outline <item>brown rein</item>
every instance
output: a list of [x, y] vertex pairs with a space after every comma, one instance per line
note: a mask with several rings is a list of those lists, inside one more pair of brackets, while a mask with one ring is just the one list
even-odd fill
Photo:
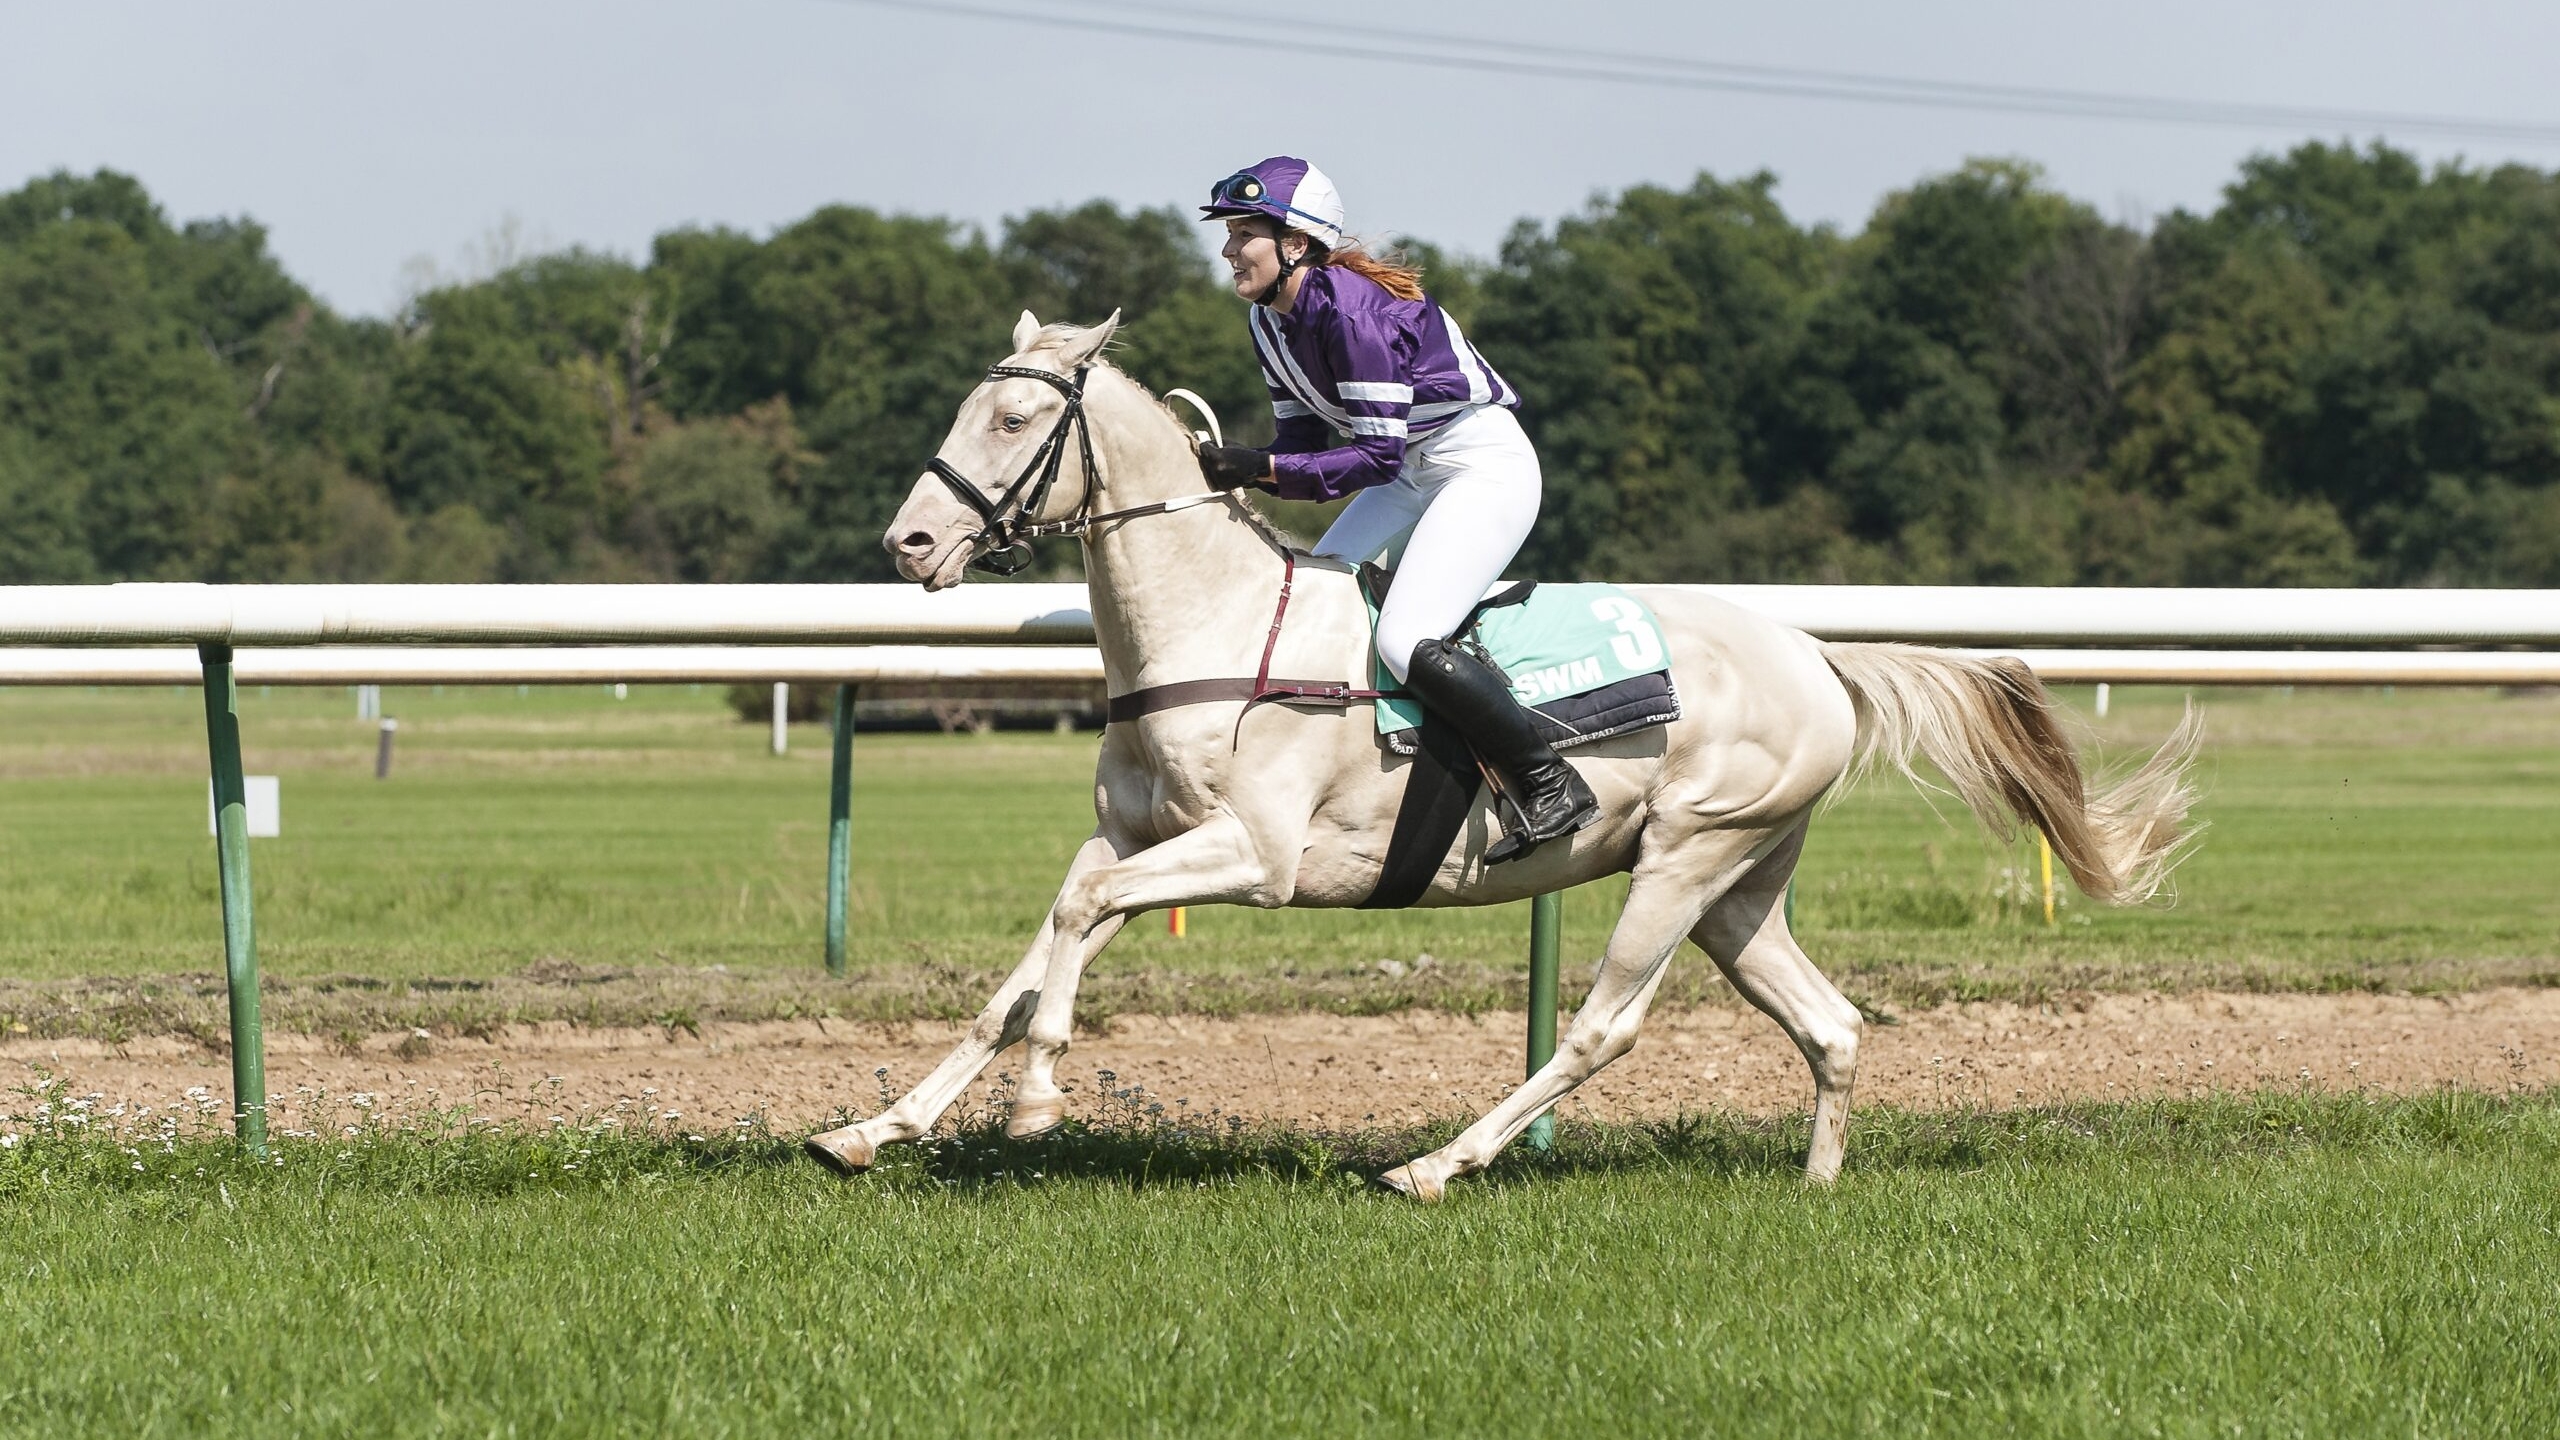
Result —
[[[1086, 513], [1097, 490], [1098, 472], [1089, 425], [1082, 411], [1084, 368], [1071, 377], [1036, 368], [999, 365], [990, 369], [988, 379], [1010, 376], [1038, 379], [1060, 390], [1066, 405], [1059, 422], [1017, 480], [992, 504], [979, 488], [937, 456], [927, 468], [979, 513], [984, 526], [978, 536], [994, 547], [971, 563], [997, 574], [1014, 575], [1028, 566], [1032, 540], [1072, 536], [1089, 543], [1091, 529], [1107, 523], [1173, 512], [1217, 500], [1240, 500], [1233, 492], [1215, 490], [1098, 514]], [[1270, 678], [1270, 668], [1294, 585], [1295, 553], [1280, 544], [1284, 580], [1255, 676], [1191, 680], [1146, 687], [1107, 700], [1107, 723], [1120, 723], [1181, 706], [1242, 700], [1248, 709], [1265, 702], [1312, 703], [1341, 706], [1405, 693], [1352, 687], [1346, 683]], [[1029, 521], [1020, 517], [1039, 507], [1057, 478], [1071, 429], [1080, 444], [1087, 490], [1075, 513], [1054, 521]], [[1020, 560], [1000, 561], [995, 557], [1019, 552]]]

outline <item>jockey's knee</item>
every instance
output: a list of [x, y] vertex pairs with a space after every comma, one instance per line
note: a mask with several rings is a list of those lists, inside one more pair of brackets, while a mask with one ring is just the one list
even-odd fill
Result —
[[1398, 684], [1407, 681], [1409, 663], [1416, 646], [1424, 641], [1446, 638], [1438, 633], [1387, 614], [1382, 614], [1377, 627], [1375, 640], [1378, 656]]

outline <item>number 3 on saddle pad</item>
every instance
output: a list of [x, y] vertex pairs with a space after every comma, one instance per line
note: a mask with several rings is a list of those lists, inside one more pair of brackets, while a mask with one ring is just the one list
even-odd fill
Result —
[[[1608, 584], [1544, 584], [1529, 582], [1507, 588], [1482, 603], [1462, 634], [1481, 645], [1537, 719], [1543, 737], [1558, 750], [1676, 720], [1681, 713], [1661, 632], [1652, 612], [1627, 590]], [[1422, 707], [1409, 699], [1386, 699], [1375, 704], [1379, 734], [1398, 754], [1414, 754]], [[1381, 664], [1374, 664], [1376, 688], [1391, 688], [1394, 682]]]

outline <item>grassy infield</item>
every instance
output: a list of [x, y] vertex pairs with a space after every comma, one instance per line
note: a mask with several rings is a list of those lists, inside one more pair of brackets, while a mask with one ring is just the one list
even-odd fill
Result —
[[[600, 1020], [975, 1012], [990, 973], [1014, 961], [1090, 822], [1090, 736], [866, 737], [858, 744], [853, 983], [828, 985], [815, 972], [823, 899], [825, 742], [806, 728], [782, 761], [706, 694], [537, 690], [530, 695], [392, 692], [406, 726], [394, 781], [371, 780], [372, 736], [340, 693], [244, 698], [250, 768], [285, 776], [286, 835], [255, 847], [262, 955], [275, 1022], [321, 1032], [565, 1016]], [[1824, 815], [1814, 829], [1798, 903], [1807, 948], [1856, 996], [1885, 1005], [2089, 987], [2428, 988], [2559, 978], [2560, 704], [2548, 699], [2305, 694], [2214, 697], [2207, 812], [2215, 827], [2172, 909], [2098, 913], [2068, 894], [2058, 930], [2036, 923], [2032, 847], [1989, 845], [1959, 812], [1939, 821], [1906, 785], [1870, 781]], [[16, 693], [0, 698], [0, 1031], [116, 1034], [218, 1022], [220, 961], [211, 848], [202, 831], [202, 721], [194, 693]], [[1117, 941], [1089, 983], [1090, 1010], [1517, 1005], [1526, 906], [1477, 911], [1200, 913], [1180, 943], [1142, 922]], [[2119, 755], [2157, 738], [2175, 714], [2175, 696], [2125, 695], [2100, 736]], [[1606, 881], [1567, 897], [1565, 953], [1597, 954], [1623, 885]], [[1667, 999], [1726, 993], [1695, 956], [1674, 968]], [[1439, 966], [1392, 980], [1374, 962], [1427, 952]]]
[[[1843, 1184], [1808, 1194], [1789, 1175], [1801, 1131], [1729, 1119], [1566, 1133], [1554, 1159], [1519, 1156], [1431, 1212], [1367, 1193], [1359, 1177], [1442, 1136], [1212, 1132], [1127, 1112], [1032, 1147], [1001, 1144], [981, 1124], [856, 1186], [827, 1180], [765, 1135], [401, 1133], [417, 1116], [247, 1160], [188, 1120], [80, 1114], [65, 1096], [21, 1094], [0, 1183], [0, 1433], [833, 1431], [1645, 1433], [2552, 1434], [2560, 1415], [2560, 1099], [2269, 1096], [1993, 1115], [1862, 1114]], [[949, 1008], [1017, 948], [1078, 828], [1077, 740], [865, 741], [857, 926], [868, 987], [811, 982], [824, 765], [813, 734], [783, 763], [681, 692], [613, 705], [594, 695], [393, 698], [412, 728], [394, 785], [363, 779], [368, 740], [331, 695], [250, 702], [251, 767], [286, 774], [287, 838], [258, 848], [262, 934], [286, 1023], [450, 1022], [679, 1003], [715, 1013]], [[2549, 701], [2302, 696], [2218, 704], [2209, 845], [2174, 911], [2029, 924], [2011, 875], [2022, 857], [1926, 822], [1909, 794], [1875, 786], [1819, 825], [1800, 901], [1810, 949], [1880, 1002], [2094, 984], [2466, 985], [2550, 971], [2560, 827], [2560, 718]], [[0, 694], [0, 966], [0, 1030], [191, 1024], [182, 973], [216, 964], [192, 696], [28, 695]], [[1112, 953], [1127, 1004], [1499, 1003], [1512, 981], [1519, 915], [1255, 916], [1209, 912], [1182, 946], [1141, 928]], [[1369, 962], [1431, 949], [1439, 991], [1374, 978]], [[1606, 897], [1568, 903], [1568, 953], [1597, 949]], [[2134, 702], [2108, 728], [2121, 744], [2160, 730], [2165, 708]]]

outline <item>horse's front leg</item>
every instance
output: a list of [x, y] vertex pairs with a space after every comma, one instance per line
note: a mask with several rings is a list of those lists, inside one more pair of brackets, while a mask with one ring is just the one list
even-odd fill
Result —
[[1007, 1135], [1025, 1139], [1056, 1127], [1065, 1117], [1065, 1098], [1054, 1073], [1071, 1040], [1073, 1006], [1084, 969], [1132, 913], [1180, 905], [1223, 903], [1274, 905], [1286, 902], [1291, 877], [1275, 878], [1241, 819], [1224, 814], [1165, 842], [1096, 869], [1066, 884], [1053, 915], [1054, 932], [1049, 960], [1029, 1022], [1025, 1069], [1008, 1119]]
[[[810, 1153], [840, 1173], [852, 1175], [870, 1167], [880, 1145], [911, 1140], [925, 1134], [1001, 1050], [1024, 1038], [1038, 994], [1034, 988], [1049, 968], [1053, 936], [1058, 932], [1055, 903], [1021, 962], [998, 989], [959, 1044], [928, 1077], [875, 1118], [812, 1136], [805, 1143]], [[1060, 899], [1086, 875], [1111, 863], [1122, 852], [1099, 832], [1084, 843], [1070, 865]]]

